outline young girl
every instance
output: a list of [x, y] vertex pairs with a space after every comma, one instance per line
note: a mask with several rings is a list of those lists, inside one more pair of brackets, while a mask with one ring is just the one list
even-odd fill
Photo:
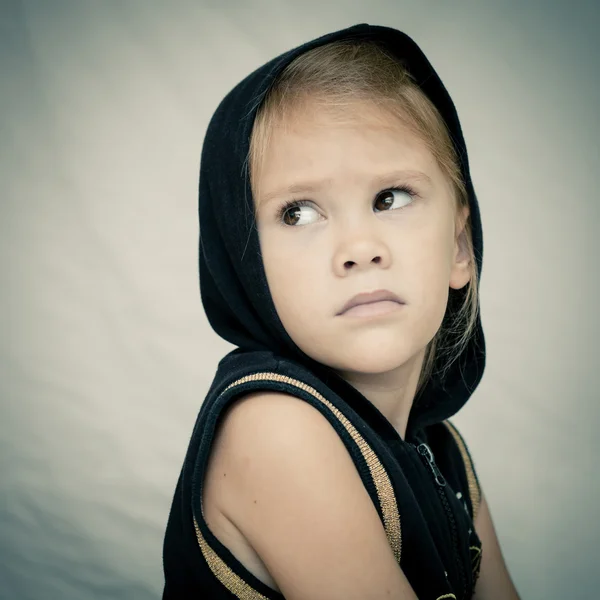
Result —
[[248, 76], [225, 97], [211, 120], [203, 146], [199, 191], [201, 295], [208, 319], [216, 332], [238, 348], [223, 358], [198, 416], [174, 496], [164, 541], [165, 598], [225, 598], [309, 600], [445, 599], [518, 600], [503, 559], [486, 502], [464, 440], [449, 420], [467, 401], [483, 376], [485, 348], [477, 304], [482, 255], [481, 225], [464, 140], [453, 103], [427, 58], [410, 38], [397, 30], [363, 24], [320, 37], [277, 57]]

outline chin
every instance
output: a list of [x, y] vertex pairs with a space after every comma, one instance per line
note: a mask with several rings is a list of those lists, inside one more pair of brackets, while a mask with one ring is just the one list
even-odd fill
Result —
[[367, 354], [362, 353], [359, 355], [345, 358], [340, 364], [339, 370], [347, 372], [351, 372], [365, 374], [379, 374], [388, 373], [400, 368], [408, 362], [414, 356], [410, 355], [402, 355], [398, 354], [393, 356], [371, 353]]
[[314, 359], [339, 371], [352, 372], [368, 374], [380, 374], [390, 372], [403, 366], [413, 358], [425, 347], [427, 340], [423, 340], [423, 343], [407, 342], [406, 337], [394, 336], [393, 338], [385, 336], [378, 336], [378, 339], [359, 339], [355, 338], [354, 343], [347, 343], [339, 342], [334, 349], [321, 347], [318, 351], [309, 353]]

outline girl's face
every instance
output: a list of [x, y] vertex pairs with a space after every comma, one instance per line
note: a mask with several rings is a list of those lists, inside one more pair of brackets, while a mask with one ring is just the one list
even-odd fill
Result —
[[[411, 363], [421, 353], [440, 327], [447, 304], [449, 287], [461, 288], [469, 281], [468, 260], [462, 227], [467, 211], [458, 216], [450, 185], [423, 142], [396, 120], [368, 104], [357, 104], [352, 122], [333, 119], [315, 105], [299, 108], [283, 127], [275, 127], [261, 169], [255, 178], [257, 221], [262, 256], [269, 287], [278, 315], [291, 338], [306, 355], [343, 373], [386, 373]], [[339, 313], [353, 296], [383, 290], [393, 294], [398, 301], [381, 301]]]

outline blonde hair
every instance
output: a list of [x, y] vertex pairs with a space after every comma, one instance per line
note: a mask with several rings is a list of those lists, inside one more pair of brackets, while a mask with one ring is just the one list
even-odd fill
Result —
[[[301, 55], [288, 65], [273, 83], [259, 108], [251, 135], [248, 161], [253, 195], [257, 197], [256, 183], [271, 133], [276, 125], [285, 124], [292, 112], [308, 100], [338, 116], [345, 113], [342, 109], [363, 101], [374, 104], [398, 119], [425, 143], [436, 159], [451, 186], [457, 210], [469, 203], [456, 152], [443, 118], [400, 61], [387, 53], [373, 41], [339, 41], [318, 47]], [[472, 241], [470, 216], [464, 226], [465, 239], [470, 262], [470, 277], [462, 304], [454, 316], [447, 310], [442, 324], [427, 347], [416, 391], [421, 390], [432, 374], [435, 363], [443, 364], [437, 373], [442, 377], [465, 348], [475, 329], [479, 307], [478, 288], [478, 276]], [[459, 292], [450, 288], [450, 294]]]

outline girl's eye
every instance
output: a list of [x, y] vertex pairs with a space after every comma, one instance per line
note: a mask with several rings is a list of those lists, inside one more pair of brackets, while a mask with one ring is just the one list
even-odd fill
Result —
[[[278, 214], [280, 222], [287, 226], [301, 226], [311, 224], [317, 222], [320, 218], [319, 212], [314, 207], [310, 201], [306, 200], [294, 200], [285, 204], [279, 209]], [[400, 187], [388, 188], [377, 195], [374, 202], [374, 208], [376, 212], [400, 209], [411, 203], [417, 193], [407, 186]]]
[[316, 222], [319, 218], [318, 212], [306, 201], [299, 200], [301, 201], [295, 201], [283, 207], [280, 214], [281, 221], [286, 225], [291, 226], [304, 225]]
[[402, 208], [413, 201], [413, 197], [417, 194], [413, 190], [406, 187], [399, 187], [397, 188], [390, 188], [379, 193], [376, 198], [374, 203], [374, 207], [377, 212]]

